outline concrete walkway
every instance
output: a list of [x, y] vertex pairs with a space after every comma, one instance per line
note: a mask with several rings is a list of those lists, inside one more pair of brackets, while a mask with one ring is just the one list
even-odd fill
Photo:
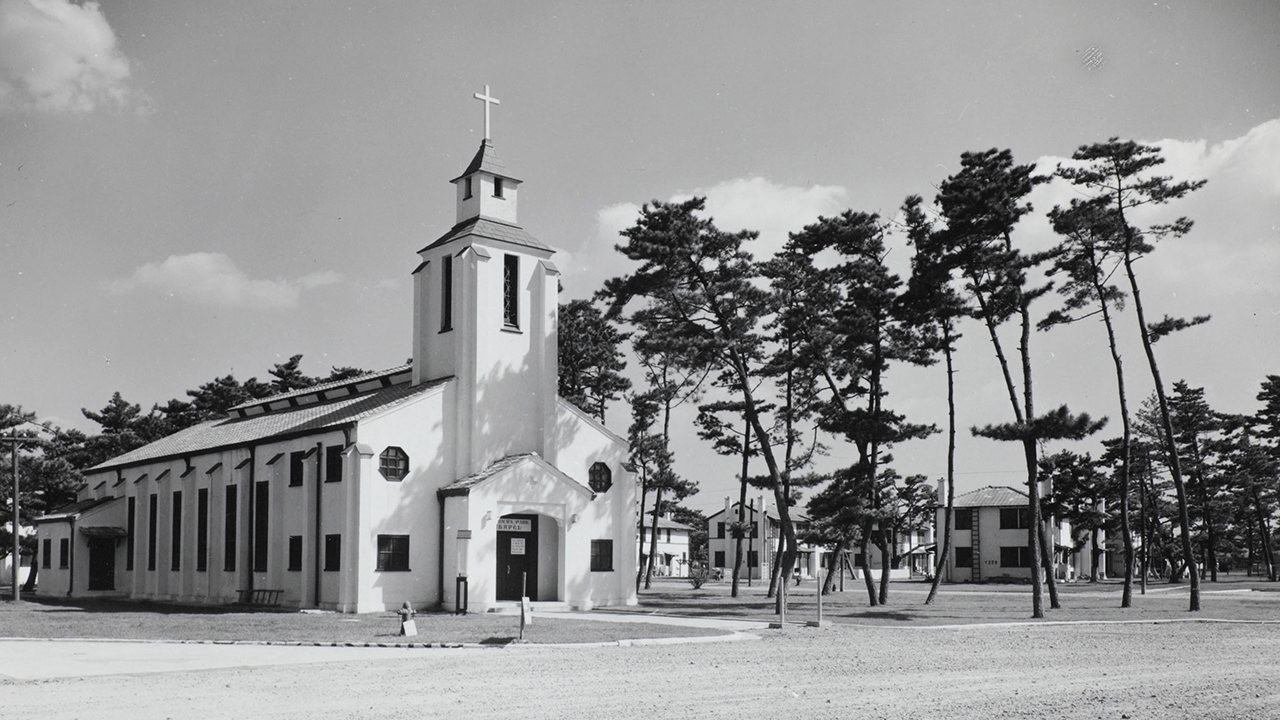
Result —
[[[145, 674], [228, 668], [366, 660], [401, 659], [422, 649], [388, 648], [208, 644], [142, 641], [54, 640], [0, 640], [0, 679], [23, 681], [124, 674]], [[438, 649], [431, 652], [464, 652], [460, 649]]]
[[[333, 647], [252, 644], [230, 644], [152, 641], [0, 639], [0, 680], [26, 681], [108, 675], [141, 674], [296, 664], [401, 659], [420, 652], [443, 653], [477, 652], [477, 648]], [[724, 630], [734, 632], [767, 628], [767, 622], [725, 619], [679, 617], [631, 613], [570, 612], [539, 613], [557, 618], [624, 623], [642, 623]], [[725, 636], [688, 638], [661, 638], [661, 644], [729, 639]], [[612, 644], [633, 645], [654, 644], [659, 641], [631, 640]]]

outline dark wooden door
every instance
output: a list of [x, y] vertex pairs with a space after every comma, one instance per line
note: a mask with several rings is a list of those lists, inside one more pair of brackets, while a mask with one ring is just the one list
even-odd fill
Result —
[[92, 591], [107, 590], [114, 590], [115, 560], [116, 541], [111, 538], [90, 538], [89, 543], [89, 562], [88, 589]]
[[509, 515], [498, 519], [497, 540], [497, 576], [496, 599], [500, 601], [520, 600], [523, 595], [537, 601], [537, 515]]

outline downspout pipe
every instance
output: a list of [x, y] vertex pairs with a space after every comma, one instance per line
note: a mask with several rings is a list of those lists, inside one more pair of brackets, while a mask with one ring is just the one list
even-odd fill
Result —
[[69, 552], [69, 579], [67, 595], [68, 597], [72, 596], [74, 588], [75, 566], [75, 553], [76, 537], [75, 533], [77, 516], [74, 515], [68, 518], [68, 522], [70, 530], [69, 534], [70, 536], [68, 544]]
[[245, 561], [243, 566], [247, 580], [246, 585], [246, 590], [251, 592], [254, 588], [254, 572], [255, 544], [257, 539], [255, 535], [256, 458], [256, 446], [249, 446], [250, 460], [246, 492], [248, 499], [248, 514], [243, 520], [246, 529], [245, 536], [248, 540], [245, 550]]
[[322, 504], [323, 462], [324, 450], [323, 443], [318, 441], [316, 446], [315, 506], [314, 544], [313, 603], [315, 607], [320, 608], [320, 598], [322, 563], [323, 539], [321, 522], [322, 514], [321, 502]]

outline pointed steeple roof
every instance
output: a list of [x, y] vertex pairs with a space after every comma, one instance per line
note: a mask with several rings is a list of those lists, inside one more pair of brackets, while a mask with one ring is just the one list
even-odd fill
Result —
[[491, 140], [486, 137], [482, 142], [477, 152], [470, 163], [461, 175], [449, 181], [456, 182], [477, 172], [483, 172], [518, 183], [522, 181], [508, 173], [504, 163], [497, 157]]

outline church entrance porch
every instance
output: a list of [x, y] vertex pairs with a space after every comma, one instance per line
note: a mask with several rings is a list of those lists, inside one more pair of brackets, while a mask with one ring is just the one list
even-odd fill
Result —
[[538, 515], [507, 515], [497, 520], [496, 600], [501, 601], [520, 600], [523, 596], [535, 601], [540, 599], [538, 589]]

